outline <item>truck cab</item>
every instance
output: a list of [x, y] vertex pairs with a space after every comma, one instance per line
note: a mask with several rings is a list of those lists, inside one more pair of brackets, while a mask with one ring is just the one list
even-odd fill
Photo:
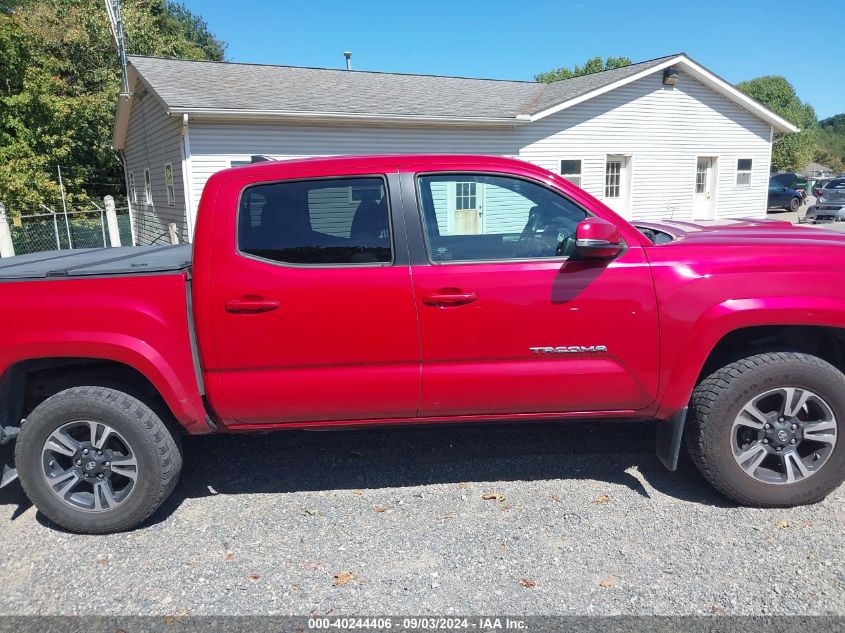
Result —
[[531, 166], [502, 159], [417, 158], [286, 163], [284, 180], [272, 180], [273, 166], [262, 165], [220, 174], [213, 227], [206, 209], [200, 209], [195, 264], [209, 271], [194, 281], [193, 294], [204, 365], [212, 378], [207, 387], [213, 404], [234, 427], [300, 425], [311, 422], [490, 416], [598, 413], [628, 415], [652, 405], [657, 392], [659, 352], [656, 297], [640, 234], [628, 228], [624, 235], [612, 224], [612, 250], [588, 252], [576, 234], [608, 223], [574, 195], [566, 196], [553, 175]]

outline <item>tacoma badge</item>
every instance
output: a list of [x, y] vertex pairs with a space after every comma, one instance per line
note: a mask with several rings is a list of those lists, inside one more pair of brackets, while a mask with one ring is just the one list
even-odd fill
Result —
[[584, 346], [579, 346], [540, 347], [532, 347], [528, 348], [536, 355], [555, 354], [590, 353], [605, 353], [608, 351], [606, 346], [602, 345]]

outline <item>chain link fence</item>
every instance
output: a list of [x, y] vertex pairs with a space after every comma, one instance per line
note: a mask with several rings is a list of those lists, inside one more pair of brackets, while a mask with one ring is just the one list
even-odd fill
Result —
[[[43, 213], [10, 217], [10, 231], [15, 254], [19, 255], [50, 250], [54, 250], [110, 247], [105, 210], [100, 208], [90, 210], [55, 212], [50, 209]], [[119, 233], [122, 246], [133, 244], [129, 208], [116, 208]]]

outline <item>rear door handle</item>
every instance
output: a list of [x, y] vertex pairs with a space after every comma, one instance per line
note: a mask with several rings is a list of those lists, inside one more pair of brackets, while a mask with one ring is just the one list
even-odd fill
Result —
[[277, 309], [280, 305], [280, 301], [252, 295], [248, 295], [236, 299], [232, 299], [226, 302], [225, 307], [226, 311], [235, 314], [255, 314], [267, 312]]
[[478, 293], [472, 292], [466, 292], [458, 290], [449, 289], [445, 289], [428, 294], [423, 297], [422, 301], [425, 305], [437, 307], [441, 307], [456, 306], [471, 303], [479, 299]]

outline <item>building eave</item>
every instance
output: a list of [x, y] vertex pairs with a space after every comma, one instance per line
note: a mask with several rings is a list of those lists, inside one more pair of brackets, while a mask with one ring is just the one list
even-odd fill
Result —
[[302, 111], [207, 108], [173, 106], [166, 109], [169, 115], [187, 115], [192, 119], [223, 119], [276, 121], [280, 120], [297, 121], [317, 121], [370, 123], [448, 126], [460, 126], [507, 127], [529, 123], [527, 119], [516, 117], [467, 117], [404, 115], [373, 113], [358, 113]]

